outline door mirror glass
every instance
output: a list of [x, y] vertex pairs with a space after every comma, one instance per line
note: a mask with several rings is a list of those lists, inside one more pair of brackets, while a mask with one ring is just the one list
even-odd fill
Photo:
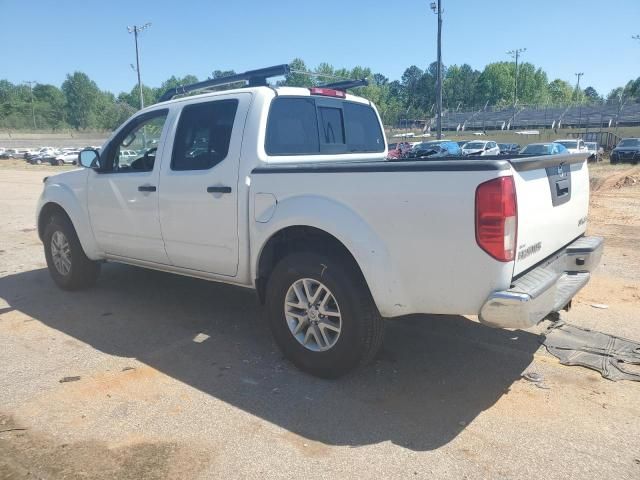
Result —
[[100, 156], [98, 151], [94, 149], [84, 149], [79, 154], [79, 164], [86, 168], [100, 168]]

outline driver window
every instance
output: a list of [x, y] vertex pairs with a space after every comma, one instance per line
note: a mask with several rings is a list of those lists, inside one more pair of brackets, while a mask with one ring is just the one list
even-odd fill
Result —
[[119, 173], [130, 172], [152, 171], [154, 167], [156, 154], [163, 128], [169, 113], [165, 110], [148, 114], [134, 122], [117, 137], [115, 150], [110, 152], [112, 158], [110, 171]]

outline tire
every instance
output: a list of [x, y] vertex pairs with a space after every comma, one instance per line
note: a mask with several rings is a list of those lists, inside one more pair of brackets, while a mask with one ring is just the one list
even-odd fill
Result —
[[57, 163], [58, 166], [62, 166], [64, 165], [64, 161], [62, 160], [58, 160]]
[[[55, 283], [63, 290], [78, 290], [88, 288], [95, 285], [100, 272], [100, 263], [89, 259], [85, 254], [80, 243], [75, 230], [69, 219], [60, 215], [54, 215], [46, 226], [44, 231], [43, 240], [46, 260], [49, 272]], [[59, 252], [64, 251], [66, 255], [57, 254], [54, 259], [55, 251]], [[55, 241], [55, 247], [51, 247]], [[64, 257], [65, 261], [60, 257]]]
[[[268, 280], [266, 295], [266, 307], [269, 324], [275, 340], [287, 359], [303, 371], [322, 378], [337, 378], [372, 360], [381, 346], [384, 333], [384, 322], [375, 305], [364, 279], [351, 260], [312, 253], [295, 253], [287, 256], [278, 263]], [[294, 285], [301, 286], [300, 282], [307, 282], [312, 293], [314, 282], [319, 283], [325, 290], [318, 288], [315, 292], [322, 291], [318, 298], [325, 298], [327, 290], [334, 301], [329, 300], [325, 308], [321, 306], [314, 312], [289, 306], [297, 302]], [[324, 325], [322, 342], [316, 342], [314, 338], [309, 337], [306, 347], [301, 341], [307, 341], [305, 333], [310, 327], [320, 334], [321, 325], [311, 325], [314, 317]], [[325, 323], [329, 318], [334, 326], [340, 324], [340, 331], [328, 330]], [[296, 321], [305, 325], [297, 339], [294, 333]], [[299, 321], [284, 312], [287, 307], [289, 314], [295, 311], [304, 319]], [[332, 316], [339, 312], [339, 320]]]

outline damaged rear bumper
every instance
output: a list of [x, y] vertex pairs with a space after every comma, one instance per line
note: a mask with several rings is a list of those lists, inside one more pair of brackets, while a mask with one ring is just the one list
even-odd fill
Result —
[[528, 328], [538, 323], [551, 312], [558, 311], [565, 307], [580, 289], [588, 283], [591, 273], [599, 264], [603, 249], [603, 241], [602, 237], [584, 236], [571, 243], [566, 248], [516, 280], [508, 290], [494, 292], [483, 305], [479, 317], [480, 322], [489, 326], [499, 328]]

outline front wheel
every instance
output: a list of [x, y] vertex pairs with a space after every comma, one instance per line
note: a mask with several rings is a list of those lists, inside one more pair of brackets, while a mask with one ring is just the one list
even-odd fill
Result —
[[345, 374], [357, 366], [371, 361], [382, 344], [384, 324], [361, 274], [346, 257], [340, 259], [313, 253], [296, 253], [283, 258], [274, 269], [267, 287], [267, 311], [270, 327], [277, 343], [286, 357], [300, 369], [317, 376], [327, 378], [335, 378]]
[[97, 280], [100, 270], [100, 263], [91, 260], [85, 255], [74, 228], [70, 221], [62, 216], [57, 215], [52, 217], [45, 229], [43, 237], [46, 261], [50, 275], [56, 284], [64, 290], [77, 290], [93, 286]]

